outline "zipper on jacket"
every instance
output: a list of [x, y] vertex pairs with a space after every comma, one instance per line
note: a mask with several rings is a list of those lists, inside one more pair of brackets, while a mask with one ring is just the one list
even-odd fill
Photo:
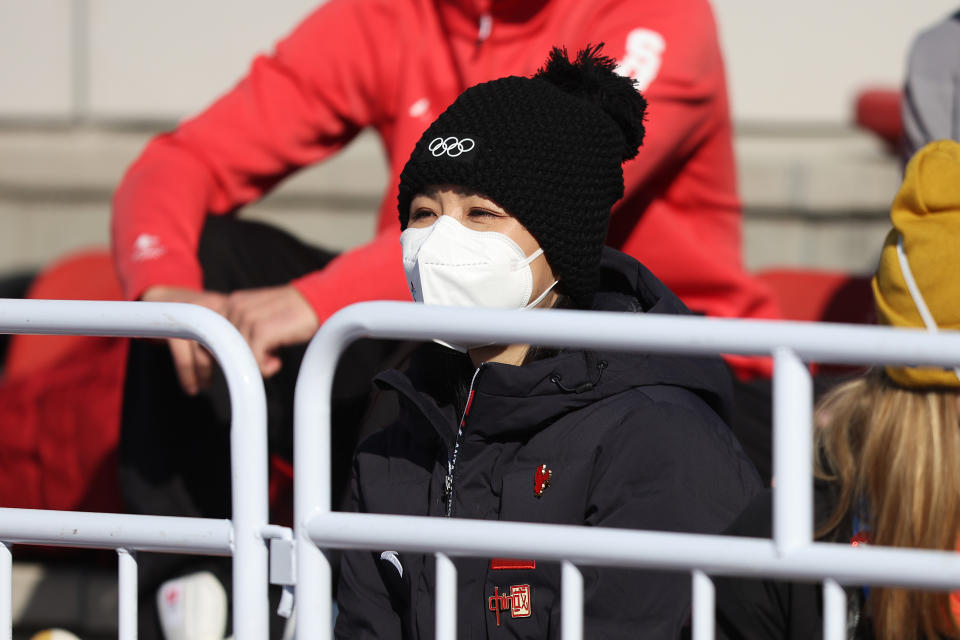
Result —
[[481, 370], [483, 365], [477, 368], [472, 377], [466, 402], [462, 417], [459, 423], [458, 430], [454, 446], [448, 458], [448, 472], [445, 478], [444, 494], [446, 503], [446, 517], [452, 517], [454, 489], [454, 484], [455, 470], [463, 435], [464, 426], [471, 407], [474, 396], [475, 386], [478, 375]]

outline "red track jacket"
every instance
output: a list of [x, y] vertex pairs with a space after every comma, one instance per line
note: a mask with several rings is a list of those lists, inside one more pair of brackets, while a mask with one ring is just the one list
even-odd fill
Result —
[[[341, 255], [326, 268], [293, 282], [322, 321], [347, 304], [364, 300], [409, 298], [401, 267], [396, 195], [399, 174], [422, 131], [467, 87], [498, 76], [533, 74], [555, 44], [575, 52], [589, 43], [606, 42], [605, 53], [618, 59], [622, 72], [634, 78], [649, 100], [647, 139], [637, 158], [625, 165], [626, 196], [615, 206], [607, 243], [641, 260], [696, 312], [729, 317], [778, 317], [772, 295], [744, 271], [741, 261], [741, 222], [723, 65], [712, 13], [706, 0], [331, 0], [312, 13], [268, 55], [257, 57], [245, 78], [202, 113], [152, 140], [121, 182], [114, 199], [113, 252], [126, 297], [136, 299], [150, 286], [161, 284], [201, 289], [202, 277], [195, 251], [206, 214], [222, 214], [258, 199], [290, 173], [335, 154], [366, 126], [374, 127], [382, 138], [390, 169], [390, 181], [380, 208], [377, 235], [371, 242]], [[766, 370], [766, 363], [738, 361], [742, 375]]]

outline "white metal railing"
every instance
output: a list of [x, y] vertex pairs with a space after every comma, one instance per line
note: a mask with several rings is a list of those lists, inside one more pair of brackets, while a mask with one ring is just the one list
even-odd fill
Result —
[[267, 524], [267, 445], [264, 389], [257, 364], [244, 339], [225, 318], [203, 307], [184, 304], [129, 302], [21, 300], [0, 300], [0, 333], [118, 336], [195, 339], [205, 345], [219, 362], [228, 386], [231, 406], [231, 432], [232, 520], [0, 508], [0, 639], [11, 639], [11, 543], [118, 549], [119, 638], [136, 639], [137, 571], [136, 550], [233, 556], [233, 620], [236, 640], [262, 640], [268, 637], [268, 557], [265, 539], [274, 533]]
[[[956, 366], [960, 361], [960, 333], [824, 324], [568, 311], [509, 311], [426, 307], [409, 303], [376, 302], [353, 305], [330, 317], [309, 345], [300, 370], [295, 397], [295, 514], [298, 639], [330, 637], [330, 567], [319, 548], [385, 549], [437, 553], [437, 581], [453, 586], [437, 592], [437, 639], [454, 640], [456, 568], [446, 558], [459, 555], [528, 557], [562, 562], [562, 633], [565, 640], [582, 638], [582, 578], [576, 564], [682, 570], [692, 572], [694, 638], [713, 638], [714, 595], [710, 574], [745, 575], [824, 582], [824, 638], [845, 637], [846, 603], [840, 584], [870, 584], [943, 589], [960, 589], [960, 553], [852, 546], [813, 541], [812, 468], [812, 384], [804, 360], [828, 363]], [[362, 337], [426, 340], [438, 338], [457, 343], [476, 341], [685, 354], [733, 353], [774, 356], [774, 516], [772, 540], [708, 535], [507, 522], [332, 512], [330, 508], [330, 395], [335, 363], [347, 344]]]

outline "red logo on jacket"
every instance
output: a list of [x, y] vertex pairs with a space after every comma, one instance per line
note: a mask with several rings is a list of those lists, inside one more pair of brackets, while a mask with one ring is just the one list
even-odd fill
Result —
[[526, 584], [524, 585], [511, 585], [508, 592], [500, 593], [498, 587], [495, 587], [494, 594], [488, 598], [488, 609], [495, 613], [497, 626], [500, 626], [500, 612], [509, 610], [511, 617], [515, 618], [526, 617], [530, 617], [532, 612], [530, 586]]
[[543, 492], [550, 484], [553, 472], [548, 468], [546, 464], [541, 464], [536, 470], [534, 476], [534, 493], [536, 497], [540, 498]]

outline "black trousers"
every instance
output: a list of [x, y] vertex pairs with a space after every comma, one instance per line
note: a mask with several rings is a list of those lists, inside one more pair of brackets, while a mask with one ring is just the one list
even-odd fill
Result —
[[[124, 387], [119, 457], [119, 475], [124, 499], [129, 513], [220, 518], [231, 517], [229, 439], [230, 409], [225, 381], [218, 370], [209, 390], [191, 398], [181, 390], [167, 344], [163, 341], [136, 340], [131, 344]], [[203, 231], [198, 250], [206, 289], [221, 292], [286, 284], [296, 278], [324, 267], [335, 254], [312, 247], [269, 225], [226, 217], [210, 217]], [[332, 414], [332, 494], [335, 507], [343, 504], [347, 490], [353, 451], [364, 432], [374, 428], [365, 417], [370, 401], [372, 376], [391, 365], [404, 349], [398, 342], [361, 340], [348, 347], [335, 374]], [[142, 553], [139, 557], [140, 611], [140, 639], [161, 638], [154, 600], [158, 585], [172, 577], [206, 569], [219, 576], [230, 594], [231, 563], [228, 559]], [[306, 345], [281, 350], [282, 367], [279, 373], [265, 381], [270, 452], [292, 461], [293, 405], [294, 385]], [[283, 623], [274, 616], [272, 636], [277, 638]]]

